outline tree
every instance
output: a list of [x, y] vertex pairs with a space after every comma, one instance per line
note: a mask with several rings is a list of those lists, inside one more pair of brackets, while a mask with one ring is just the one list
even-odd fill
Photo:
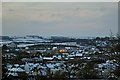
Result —
[[117, 43], [114, 47], [115, 52], [120, 52], [120, 35], [117, 35]]
[[4, 54], [8, 47], [5, 45], [3, 45], [2, 48], [2, 53]]
[[114, 72], [114, 74], [118, 77], [120, 77], [120, 65], [119, 68], [118, 66]]
[[98, 78], [97, 74], [97, 70], [94, 69], [94, 65], [96, 64], [88, 62], [87, 62], [85, 66], [82, 70], [82, 78], [85, 79], [93, 79]]

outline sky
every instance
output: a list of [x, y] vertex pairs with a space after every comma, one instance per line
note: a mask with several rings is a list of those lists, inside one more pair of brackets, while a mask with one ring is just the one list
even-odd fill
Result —
[[0, 2], [0, 36], [2, 36], [2, 2]]
[[119, 2], [119, 0], [0, 0], [3, 2]]
[[13, 36], [20, 36], [31, 35], [50, 36], [56, 36], [75, 37], [95, 37], [99, 36], [101, 37], [106, 36], [110, 36], [110, 30], [111, 32], [112, 30], [113, 34], [117, 34], [118, 30], [118, 3], [116, 2], [4, 2], [2, 5], [2, 35]]

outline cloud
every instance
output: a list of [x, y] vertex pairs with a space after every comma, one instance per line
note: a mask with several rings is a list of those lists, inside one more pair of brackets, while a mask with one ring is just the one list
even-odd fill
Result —
[[[116, 27], [117, 26], [116, 17], [117, 19], [117, 3], [88, 3], [56, 3], [41, 3], [43, 2], [37, 3], [26, 3], [22, 2], [24, 3], [4, 3], [3, 6], [3, 26], [4, 34], [20, 34], [20, 32], [25, 34], [30, 33], [38, 34], [51, 35], [56, 34], [60, 35], [61, 34], [68, 35], [72, 35], [76, 36], [77, 34], [86, 35], [91, 34], [91, 36], [95, 33], [95, 34], [98, 32], [105, 31], [103, 32], [105, 35], [108, 34], [109, 29], [107, 28], [112, 28], [113, 30], [113, 27], [106, 27], [106, 25], [113, 26], [113, 23]], [[116, 31], [116, 28], [115, 27], [114, 32]], [[62, 29], [63, 31], [63, 32], [59, 30]], [[27, 31], [22, 31], [24, 30], [29, 30]], [[76, 34], [73, 33], [76, 32]], [[11, 33], [14, 32], [16, 33]], [[103, 29], [104, 27], [104, 31]], [[32, 29], [32, 33], [31, 31]], [[114, 17], [116, 18], [113, 18]], [[94, 33], [93, 32], [94, 30]]]
[[2, 34], [2, 3], [0, 1], [0, 37]]
[[52, 1], [48, 0], [5, 0], [2, 2], [118, 2], [120, 0], [50, 0]]
[[[101, 9], [102, 8], [98, 9], [93, 7], [95, 6], [93, 6], [89, 3], [79, 3], [80, 4], [82, 5], [80, 5], [79, 6], [78, 3], [62, 3], [61, 4], [57, 3], [56, 4], [58, 5], [52, 5], [55, 3], [49, 4], [51, 3], [7, 3], [9, 4], [5, 3], [7, 4], [3, 4], [3, 12], [6, 18], [7, 17], [9, 19], [14, 19], [12, 20], [17, 19], [23, 19], [24, 17], [24, 20], [29, 18], [29, 20], [33, 20], [45, 22], [44, 21], [48, 22], [46, 21], [49, 21], [62, 20], [67, 17], [69, 16], [82, 17], [80, 18], [84, 17], [82, 18], [91, 17], [100, 17], [108, 13], [110, 12], [106, 9], [106, 11], [104, 10], [107, 5], [106, 5]], [[75, 7], [71, 7], [71, 5], [73, 5], [74, 5], [74, 6]], [[74, 4], [78, 4], [77, 5], [78, 6], [75, 6]], [[86, 5], [83, 5], [82, 4], [84, 4]], [[109, 6], [111, 7], [110, 4]], [[94, 2], [93, 4], [95, 4]], [[90, 5], [87, 5], [89, 4], [90, 4]], [[88, 7], [90, 6], [91, 6], [91, 7]], [[98, 6], [99, 8], [99, 5]], [[102, 10], [102, 13], [101, 11]]]

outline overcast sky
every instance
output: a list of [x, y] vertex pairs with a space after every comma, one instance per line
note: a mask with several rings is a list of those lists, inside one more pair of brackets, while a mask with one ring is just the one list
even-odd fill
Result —
[[2, 31], [3, 35], [16, 36], [34, 35], [49, 36], [60, 36], [79, 37], [86, 37], [105, 36], [109, 36], [110, 34], [110, 30], [115, 34], [117, 33], [118, 29], [118, 7], [117, 2], [74, 2], [52, 2], [48, 3], [36, 2], [13, 2], [7, 2], [2, 4], [2, 14], [3, 12], [2, 19]]

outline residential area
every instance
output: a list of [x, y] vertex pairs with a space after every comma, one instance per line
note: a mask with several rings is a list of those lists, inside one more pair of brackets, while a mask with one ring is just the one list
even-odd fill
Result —
[[110, 80], [108, 79], [115, 80], [119, 80], [120, 78], [120, 39], [116, 37], [99, 37], [79, 38], [73, 38], [63, 37], [53, 36], [49, 38], [45, 38], [40, 36], [30, 35], [28, 36], [21, 37], [17, 37], [1, 36], [1, 38], [0, 47], [2, 51], [2, 80], [44, 80], [48, 79], [49, 80], [69, 80], [76, 79], [74, 80], [89, 79], [105, 79]]

